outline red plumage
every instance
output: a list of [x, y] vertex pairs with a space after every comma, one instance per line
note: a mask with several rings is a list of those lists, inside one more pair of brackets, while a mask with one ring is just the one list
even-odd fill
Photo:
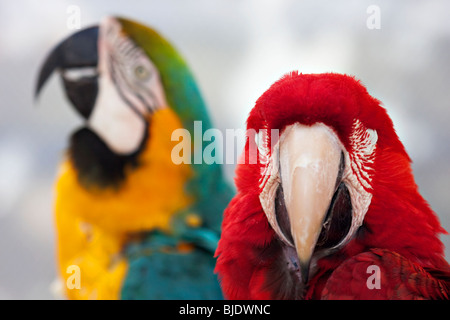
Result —
[[[247, 128], [258, 130], [265, 127], [282, 131], [287, 126], [296, 122], [308, 125], [320, 122], [332, 128], [349, 153], [353, 152], [350, 140], [353, 120], [357, 119], [367, 127], [376, 131], [378, 135], [376, 154], [373, 165], [372, 198], [363, 223], [350, 241], [338, 251], [317, 260], [307, 284], [303, 287], [298, 285], [283, 265], [283, 256], [277, 234], [269, 224], [259, 199], [261, 163], [238, 165], [235, 179], [237, 194], [225, 211], [221, 237], [216, 254], [217, 258], [216, 272], [219, 276], [225, 296], [230, 299], [401, 299], [449, 299], [450, 268], [443, 256], [443, 246], [439, 238], [439, 233], [446, 233], [435, 214], [420, 194], [413, 177], [409, 158], [395, 131], [391, 120], [379, 101], [370, 96], [364, 86], [352, 77], [338, 74], [321, 74], [305, 75], [294, 72], [283, 77], [269, 88], [257, 101], [247, 120]], [[381, 273], [381, 289], [369, 289], [366, 282], [369, 276], [366, 269], [371, 265], [379, 266]], [[244, 152], [248, 155], [252, 141], [248, 138]]]

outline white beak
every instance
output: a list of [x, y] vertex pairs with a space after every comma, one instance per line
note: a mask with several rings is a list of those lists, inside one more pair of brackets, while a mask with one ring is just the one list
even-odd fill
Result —
[[279, 153], [281, 183], [284, 191], [285, 203], [290, 224], [290, 230], [299, 261], [303, 276], [307, 279], [309, 271], [309, 264], [324, 222], [328, 209], [337, 186], [336, 182], [338, 175], [342, 150], [336, 134], [328, 127], [321, 123], [310, 126], [303, 125], [296, 123], [286, 128], [280, 138]]

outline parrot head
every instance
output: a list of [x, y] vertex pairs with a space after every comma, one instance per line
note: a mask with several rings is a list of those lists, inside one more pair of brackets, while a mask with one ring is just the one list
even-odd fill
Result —
[[51, 52], [44, 64], [40, 73], [37, 85], [36, 94], [40, 92], [50, 75], [56, 70], [60, 73], [67, 97], [82, 117], [86, 119], [88, 127], [101, 137], [111, 150], [118, 154], [130, 154], [138, 149], [145, 135], [147, 120], [150, 115], [157, 110], [167, 106], [165, 95], [158, 69], [143, 49], [137, 45], [127, 33], [119, 19], [108, 17], [97, 27], [93, 27], [80, 31], [62, 42]]
[[[192, 129], [194, 120], [201, 120], [206, 131], [210, 126], [208, 114], [193, 77], [183, 59], [169, 42], [152, 29], [131, 20], [115, 17], [105, 17], [99, 25], [84, 29], [70, 36], [57, 45], [47, 57], [40, 70], [35, 93], [36, 98], [53, 73], [57, 71], [63, 84], [66, 96], [78, 113], [84, 118], [86, 126], [72, 135], [69, 152], [82, 180], [89, 180], [101, 185], [117, 184], [124, 178], [125, 165], [138, 166], [137, 156], [146, 147], [151, 123], [159, 111], [170, 109], [188, 130]], [[106, 160], [98, 165], [88, 163], [94, 158], [98, 161]], [[87, 145], [94, 146], [90, 151], [85, 150]], [[96, 150], [94, 156], [87, 156], [92, 150]], [[95, 174], [103, 170], [105, 174]], [[92, 178], [83, 179], [84, 175]]]
[[[293, 73], [273, 85], [257, 102], [248, 119], [248, 127], [258, 132], [255, 138], [261, 164], [259, 182], [259, 199], [270, 225], [289, 250], [289, 255], [294, 267], [298, 267], [302, 281], [307, 283], [311, 261], [327, 255], [345, 245], [355, 234], [362, 222], [371, 202], [373, 186], [374, 160], [379, 140], [378, 132], [390, 132], [388, 139], [395, 139], [392, 123], [376, 100], [366, 95], [363, 88], [354, 79], [345, 76], [330, 74], [326, 76], [310, 75], [300, 75]], [[390, 129], [379, 128], [380, 124]], [[399, 146], [399, 152], [404, 153], [403, 149]], [[278, 133], [274, 135], [273, 128]]]
[[[261, 209], [247, 209], [249, 213], [239, 215], [233, 211], [233, 201], [225, 214], [222, 237], [219, 243], [217, 271], [222, 276], [230, 264], [242, 258], [234, 257], [231, 246], [257, 246], [261, 252], [248, 255], [250, 261], [255, 255], [254, 269], [265, 269], [261, 278], [255, 270], [248, 274], [251, 286], [261, 280], [260, 286], [271, 293], [270, 298], [302, 298], [316, 275], [327, 272], [345, 259], [369, 247], [389, 248], [414, 259], [429, 261], [441, 259], [442, 245], [436, 234], [443, 231], [436, 217], [418, 191], [410, 167], [410, 159], [396, 133], [392, 121], [378, 100], [369, 95], [365, 87], [353, 77], [334, 73], [316, 74], [301, 74], [292, 71], [273, 84], [257, 101], [247, 120], [247, 142], [244, 154], [250, 161], [237, 167], [235, 180], [239, 194], [235, 201], [249, 197]], [[223, 278], [228, 296], [246, 298], [235, 294], [236, 287]], [[259, 235], [248, 230], [241, 241], [234, 224], [244, 230], [247, 223]], [[429, 251], [423, 244], [424, 239], [429, 240], [428, 245], [434, 249]], [[320, 269], [326, 265], [328, 270]]]

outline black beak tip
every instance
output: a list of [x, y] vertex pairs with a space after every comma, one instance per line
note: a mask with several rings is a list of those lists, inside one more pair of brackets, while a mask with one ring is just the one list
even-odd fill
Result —
[[34, 102], [38, 102], [37, 101], [44, 85], [50, 77], [53, 72], [53, 68], [52, 70], [44, 70], [49, 68], [41, 68], [40, 72], [39, 73], [38, 80], [35, 87], [34, 94]]
[[300, 271], [303, 283], [306, 284], [308, 283], [309, 279], [309, 275], [310, 263], [309, 261], [305, 262], [301, 262], [300, 260]]

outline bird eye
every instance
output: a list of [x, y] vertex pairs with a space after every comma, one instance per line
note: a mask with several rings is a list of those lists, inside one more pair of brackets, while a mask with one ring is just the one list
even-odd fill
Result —
[[150, 74], [149, 70], [144, 67], [145, 66], [140, 65], [136, 67], [134, 71], [135, 72], [135, 76], [140, 80], [146, 80], [149, 78]]

